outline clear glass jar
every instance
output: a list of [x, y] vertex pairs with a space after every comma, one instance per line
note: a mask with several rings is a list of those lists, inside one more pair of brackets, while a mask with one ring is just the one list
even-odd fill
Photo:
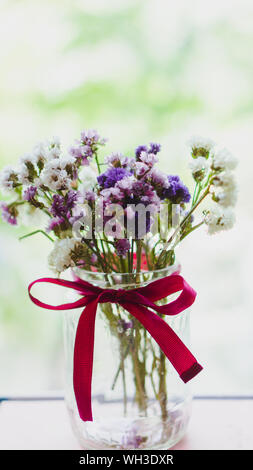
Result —
[[[66, 365], [66, 389], [65, 398], [73, 430], [82, 448], [87, 450], [98, 449], [169, 449], [179, 441], [185, 433], [191, 410], [191, 396], [188, 385], [184, 384], [157, 344], [141, 324], [119, 305], [107, 303], [98, 305], [96, 320], [92, 388], [93, 421], [85, 422], [79, 417], [73, 389], [73, 355], [76, 329], [82, 309], [66, 312], [64, 322], [64, 334]], [[138, 275], [138, 282], [132, 275], [124, 274], [111, 275], [78, 271], [78, 276], [87, 281], [103, 288], [130, 289], [146, 285], [155, 280], [169, 275], [179, 269], [175, 265], [162, 270], [150, 272], [143, 272]], [[163, 316], [164, 320], [170, 325], [186, 345], [189, 345], [189, 309], [174, 317]], [[168, 303], [173, 299], [173, 295], [162, 300], [160, 304]]]

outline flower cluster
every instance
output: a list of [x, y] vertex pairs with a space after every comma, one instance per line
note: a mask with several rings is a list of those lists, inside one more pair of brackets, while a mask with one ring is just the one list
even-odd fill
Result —
[[[0, 184], [4, 194], [12, 196], [11, 202], [1, 201], [2, 219], [13, 226], [19, 223], [25, 207], [32, 214], [42, 213], [46, 219], [45, 225], [38, 230], [55, 243], [49, 258], [50, 267], [59, 273], [69, 267], [77, 266], [82, 269], [123, 272], [130, 273], [139, 270], [143, 265], [153, 269], [163, 267], [173, 262], [175, 245], [201, 224], [207, 224], [209, 234], [232, 227], [234, 217], [231, 208], [236, 203], [236, 186], [233, 171], [236, 164], [234, 157], [225, 149], [217, 150], [212, 140], [196, 137], [191, 140], [191, 161], [190, 166], [195, 185], [193, 195], [178, 175], [172, 175], [161, 171], [157, 166], [161, 146], [157, 142], [138, 146], [133, 155], [127, 156], [119, 152], [106, 156], [103, 163], [99, 158], [99, 151], [106, 141], [94, 130], [81, 131], [80, 139], [65, 153], [58, 138], [38, 143], [31, 152], [22, 156], [17, 167], [6, 166], [0, 174]], [[208, 195], [214, 207], [203, 208], [201, 222], [194, 226], [194, 212]], [[172, 218], [173, 206], [177, 206], [178, 226], [174, 227]], [[163, 219], [164, 207], [167, 211], [167, 218]], [[171, 230], [174, 230], [168, 241], [167, 235]]]
[[211, 194], [212, 200], [215, 204], [207, 210], [203, 211], [204, 217], [204, 222], [208, 225], [208, 234], [213, 234], [222, 230], [226, 230], [232, 228], [235, 218], [232, 208], [235, 206], [237, 198], [237, 189], [233, 170], [235, 169], [237, 162], [234, 156], [226, 148], [217, 149], [214, 143], [208, 139], [196, 137], [190, 141], [192, 157], [190, 164], [191, 171], [196, 184], [197, 192], [201, 192], [202, 188], [206, 188], [207, 194]]

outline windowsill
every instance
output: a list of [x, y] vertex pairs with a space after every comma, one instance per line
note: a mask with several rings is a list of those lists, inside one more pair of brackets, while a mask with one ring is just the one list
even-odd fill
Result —
[[[50, 449], [61, 450], [66, 449], [81, 450], [72, 432], [64, 402], [61, 398], [54, 397], [50, 400], [46, 397], [37, 398], [32, 397], [12, 399], [0, 402], [0, 450], [10, 449], [15, 450], [22, 449], [37, 450], [41, 449], [45, 450]], [[253, 449], [253, 436], [252, 432], [253, 412], [253, 397], [196, 397], [193, 403], [192, 415], [186, 436], [172, 449], [178, 450], [225, 449]]]

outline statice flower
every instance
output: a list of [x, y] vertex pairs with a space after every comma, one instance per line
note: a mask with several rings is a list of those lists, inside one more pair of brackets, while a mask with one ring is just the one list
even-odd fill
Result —
[[223, 230], [228, 230], [232, 228], [234, 224], [235, 220], [235, 217], [233, 212], [230, 208], [224, 209], [223, 209], [218, 206], [216, 206], [211, 209], [207, 211], [206, 210], [204, 221], [205, 223], [208, 227], [208, 233], [210, 234], [214, 234]]
[[202, 181], [210, 167], [209, 160], [202, 156], [200, 156], [195, 159], [192, 159], [189, 165], [194, 179], [198, 182]]
[[141, 145], [137, 147], [135, 151], [136, 158], [139, 159], [142, 152], [148, 152], [148, 150], [147, 146], [143, 145]]
[[24, 163], [20, 165], [18, 172], [18, 176], [19, 182], [23, 185], [27, 185], [31, 184], [34, 180], [30, 175], [29, 169], [25, 163]]
[[44, 142], [38, 142], [34, 147], [32, 152], [33, 156], [33, 162], [37, 165], [40, 170], [44, 167], [45, 162], [49, 159], [50, 159], [51, 155], [48, 150], [48, 142], [42, 141]]
[[75, 205], [76, 202], [78, 198], [78, 194], [75, 190], [71, 190], [65, 195], [67, 196], [63, 196], [56, 194], [53, 195], [53, 201], [50, 210], [53, 216], [58, 217], [63, 217], [68, 215]]
[[144, 438], [140, 435], [139, 435], [137, 430], [136, 430], [133, 425], [132, 429], [130, 429], [123, 435], [122, 442], [122, 448], [125, 449], [141, 449], [142, 445], [145, 441], [145, 436]]
[[72, 252], [75, 248], [78, 243], [76, 239], [72, 238], [66, 238], [59, 240], [54, 241], [54, 247], [50, 254], [49, 253], [48, 262], [49, 266], [52, 271], [59, 273], [63, 271], [69, 267], [74, 266], [74, 263], [71, 257]]
[[16, 209], [15, 206], [9, 206], [4, 202], [0, 202], [0, 206], [2, 213], [2, 218], [3, 220], [11, 225], [17, 225], [17, 216], [18, 214]]
[[130, 158], [121, 154], [122, 153], [116, 152], [118, 153], [113, 153], [105, 158], [105, 163], [107, 163], [109, 167], [119, 167], [131, 169], [134, 165], [135, 161], [133, 158]]
[[231, 171], [222, 171], [224, 172], [217, 173], [213, 179], [212, 184], [213, 200], [220, 204], [220, 205], [224, 207], [235, 206], [237, 199], [237, 189], [235, 180], [234, 175]]
[[0, 173], [0, 184], [1, 188], [4, 192], [9, 193], [13, 191], [19, 184], [18, 174], [16, 170], [10, 166], [6, 166]]
[[208, 138], [204, 138], [200, 136], [194, 136], [188, 141], [188, 145], [190, 146], [192, 153], [192, 158], [196, 158], [200, 156], [207, 158], [208, 158], [210, 153], [213, 149], [215, 145], [215, 144], [212, 140]]
[[188, 188], [185, 186], [177, 175], [170, 175], [169, 174], [168, 179], [169, 186], [163, 190], [162, 197], [162, 199], [168, 199], [174, 204], [187, 203], [189, 202], [191, 197]]
[[158, 161], [158, 156], [157, 158], [156, 154], [148, 152], [141, 152], [139, 159], [142, 163], [146, 164], [147, 166], [152, 168]]
[[87, 202], [91, 204], [95, 201], [97, 196], [95, 192], [93, 191], [85, 191], [81, 193], [82, 197], [81, 200], [82, 198], [81, 202], [83, 202], [83, 203], [87, 201]]
[[135, 153], [137, 160], [139, 160], [142, 152], [156, 155], [156, 154], [160, 152], [161, 148], [161, 146], [160, 144], [151, 142], [149, 145], [149, 147], [145, 145], [141, 145], [136, 148]]
[[53, 191], [70, 189], [72, 180], [76, 178], [75, 162], [74, 158], [69, 156], [67, 157], [59, 158], [55, 158], [47, 162], [44, 167], [41, 173], [40, 178], [42, 184]]
[[133, 321], [127, 321], [123, 319], [121, 319], [118, 321], [118, 325], [120, 332], [126, 332], [127, 330], [132, 328], [133, 326]]
[[90, 191], [93, 189], [97, 182], [97, 175], [93, 169], [89, 166], [85, 166], [83, 167], [82, 167], [79, 173], [79, 181], [81, 182], [78, 189], [81, 193], [85, 193], [86, 191]]
[[161, 145], [157, 143], [152, 143], [151, 141], [150, 145], [149, 152], [153, 154], [156, 154], [160, 152], [161, 150]]
[[128, 239], [117, 239], [115, 243], [115, 248], [118, 255], [123, 257], [124, 258], [125, 258], [127, 253], [130, 249], [130, 244]]
[[169, 183], [168, 176], [157, 168], [153, 168], [147, 175], [147, 179], [154, 187], [159, 195], [160, 195], [160, 192], [163, 191], [169, 187]]
[[35, 186], [29, 186], [23, 193], [23, 199], [29, 202], [31, 202], [33, 200], [37, 193], [37, 187]]
[[106, 139], [100, 137], [96, 130], [90, 129], [88, 130], [83, 130], [81, 133], [80, 139], [75, 146], [70, 147], [70, 154], [77, 159], [84, 165], [89, 165], [90, 159], [92, 159], [96, 152], [99, 146], [105, 145]]
[[97, 180], [101, 188], [110, 188], [114, 187], [116, 183], [126, 177], [131, 175], [131, 172], [125, 169], [126, 168], [121, 168], [115, 167], [117, 168], [110, 168], [104, 173], [98, 176]]
[[224, 149], [218, 150], [214, 153], [213, 158], [212, 168], [215, 170], [234, 170], [237, 165], [237, 160], [226, 148], [222, 148]]
[[226, 191], [221, 191], [216, 194], [214, 200], [219, 204], [224, 207], [232, 207], [236, 205], [237, 199], [237, 191], [235, 190], [224, 190]]
[[138, 177], [142, 177], [150, 171], [150, 167], [144, 163], [140, 161], [136, 162], [134, 166], [135, 166], [135, 170], [137, 178]]
[[102, 198], [104, 204], [118, 203], [119, 202], [124, 198], [124, 194], [119, 187], [113, 187], [111, 188], [103, 189], [100, 193], [100, 195]]
[[131, 189], [126, 187], [125, 192], [125, 203], [128, 204], [133, 204], [137, 205], [137, 204], [141, 203], [145, 205], [159, 205], [160, 201], [160, 200], [156, 193], [150, 184], [142, 181], [137, 180], [133, 182]]
[[60, 158], [61, 154], [61, 145], [60, 138], [56, 136], [53, 136], [51, 140], [49, 140], [47, 147], [48, 147], [47, 154], [47, 159], [49, 159]]
[[46, 232], [55, 231], [56, 233], [58, 229], [64, 230], [66, 225], [66, 221], [65, 221], [64, 217], [54, 217], [50, 222], [46, 229]]
[[235, 181], [234, 174], [230, 171], [222, 171], [224, 172], [217, 173], [214, 177], [212, 183], [213, 185], [218, 187], [221, 186], [221, 187], [234, 188], [236, 187], [236, 183]]

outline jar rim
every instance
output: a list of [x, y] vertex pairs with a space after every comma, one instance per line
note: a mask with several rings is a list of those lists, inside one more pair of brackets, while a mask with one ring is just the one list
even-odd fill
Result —
[[177, 271], [180, 272], [181, 268], [180, 262], [176, 262], [172, 265], [170, 265], [164, 268], [155, 270], [143, 270], [138, 272], [134, 271], [132, 273], [126, 272], [115, 272], [111, 271], [106, 273], [107, 272], [94, 271], [82, 269], [75, 267], [72, 268], [72, 272], [76, 274], [75, 275], [79, 274], [85, 276], [85, 275], [94, 277], [94, 280], [96, 277], [101, 279], [105, 278], [105, 279], [109, 276], [119, 276], [122, 278], [132, 276], [138, 274], [139, 276], [152, 275], [156, 276], [160, 275], [159, 278], [164, 273], [168, 273], [168, 271], [173, 271], [173, 272]]

